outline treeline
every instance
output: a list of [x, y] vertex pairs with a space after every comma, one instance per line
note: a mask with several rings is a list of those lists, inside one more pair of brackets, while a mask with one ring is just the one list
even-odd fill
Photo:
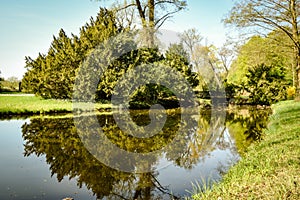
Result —
[[[114, 11], [102, 8], [95, 19], [91, 18], [89, 23], [81, 28], [79, 36], [73, 34], [69, 38], [62, 28], [57, 37], [53, 36], [53, 41], [47, 54], [41, 54], [35, 59], [26, 56], [26, 68], [28, 69], [22, 81], [22, 87], [24, 91], [33, 93], [44, 98], [65, 99], [72, 99], [73, 89], [76, 76], [80, 66], [97, 46], [112, 37], [128, 31], [128, 29], [118, 25]], [[123, 41], [123, 46], [131, 46], [133, 50], [121, 56], [111, 63], [103, 74], [98, 84], [95, 96], [96, 101], [110, 100], [115, 86], [119, 78], [123, 75], [130, 69], [143, 64], [154, 63], [158, 63], [165, 64], [179, 71], [194, 88], [199, 84], [199, 78], [196, 73], [192, 72], [190, 64], [188, 60], [187, 53], [183, 54], [177, 53], [185, 51], [183, 45], [176, 44], [170, 45], [165, 54], [161, 53], [158, 47], [152, 48], [141, 47], [137, 48], [138, 43], [133, 40]], [[140, 102], [144, 102], [142, 106], [147, 107], [167, 99], [174, 103], [174, 94], [165, 87], [153, 84], [147, 84], [133, 94], [132, 99]]]
[[230, 85], [236, 99], [235, 100], [236, 103], [242, 103], [268, 105], [289, 98], [294, 98], [296, 91], [294, 86], [295, 84], [295, 78], [296, 68], [294, 64], [293, 48], [290, 39], [279, 30], [274, 30], [264, 37], [262, 36], [253, 36], [244, 44], [239, 47], [237, 53], [238, 53], [236, 58], [232, 63], [228, 75], [227, 80]]
[[[212, 45], [201, 45], [202, 38], [196, 29], [190, 29], [179, 35], [181, 41], [176, 44], [171, 44], [164, 53], [158, 46], [152, 48], [141, 46], [136, 38], [125, 38], [115, 44], [118, 50], [130, 47], [130, 51], [120, 56], [109, 64], [96, 85], [96, 91], [92, 94], [95, 101], [109, 101], [115, 93], [114, 89], [121, 77], [130, 70], [142, 65], [152, 64], [169, 66], [179, 72], [189, 83], [200, 98], [211, 98], [209, 93], [225, 89], [227, 99], [233, 103], [244, 104], [254, 104], [268, 105], [284, 99], [295, 97], [297, 84], [297, 63], [295, 57], [293, 43], [287, 35], [278, 29], [274, 29], [265, 36], [253, 36], [241, 45], [226, 44], [222, 47], [218, 48]], [[82, 27], [78, 36], [73, 34], [69, 38], [62, 28], [57, 37], [54, 36], [50, 48], [46, 54], [39, 54], [36, 60], [26, 56], [26, 65], [27, 71], [22, 80], [22, 91], [31, 92], [44, 98], [65, 99], [72, 99], [75, 80], [80, 67], [94, 51], [98, 46], [113, 37], [128, 32], [135, 34], [135, 29], [120, 23], [120, 17], [116, 11], [100, 8], [98, 15]], [[137, 108], [146, 108], [158, 103], [168, 107], [177, 107], [179, 102], [174, 93], [167, 88], [159, 84], [146, 84], [131, 94], [131, 106]], [[105, 59], [114, 60], [113, 56], [108, 53]], [[85, 77], [86, 81], [92, 77]], [[214, 81], [217, 76], [220, 80]], [[81, 91], [85, 90], [83, 85]], [[164, 74], [166, 78], [169, 74]]]
[[[21, 91], [21, 84], [20, 80], [16, 77], [12, 77], [6, 78], [6, 79], [0, 76], [0, 92], [17, 92]], [[0, 74], [1, 76], [1, 72], [0, 70]]]

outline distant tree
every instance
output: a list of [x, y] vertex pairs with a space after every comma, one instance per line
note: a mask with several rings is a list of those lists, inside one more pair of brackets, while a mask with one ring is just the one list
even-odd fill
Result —
[[213, 45], [196, 45], [193, 52], [192, 56], [192, 60], [193, 60], [195, 67], [194, 65], [195, 70], [199, 73], [200, 76], [202, 76], [205, 83], [201, 84], [206, 88], [211, 87], [208, 89], [212, 90], [214, 90], [222, 87], [222, 83], [221, 76], [223, 72], [223, 68], [217, 54], [217, 48]]
[[17, 77], [11, 76], [13, 77], [6, 78], [8, 79], [0, 78], [0, 80], [1, 90], [13, 92], [11, 91], [18, 91], [19, 87], [19, 81]]
[[195, 65], [197, 65], [197, 63], [193, 57], [193, 56], [196, 46], [199, 46], [203, 38], [197, 30], [198, 29], [193, 28], [191, 29], [185, 30], [183, 33], [179, 34], [180, 40], [183, 45], [186, 49], [189, 54], [189, 58], [190, 62], [191, 62]]
[[209, 44], [202, 45], [201, 42], [203, 38], [197, 29], [193, 28], [185, 31], [179, 35], [181, 42], [187, 51], [189, 56], [189, 60], [192, 65], [192, 71], [196, 71], [200, 74], [199, 79], [202, 89], [208, 90], [208, 83], [214, 88], [218, 88], [221, 83], [220, 76], [223, 72], [227, 70], [227, 60], [228, 54], [225, 55], [225, 50], [220, 51], [218, 48], [213, 45], [207, 45]]
[[6, 80], [10, 82], [18, 82], [19, 80], [17, 77], [13, 76], [6, 79]]
[[182, 33], [179, 34], [180, 39], [183, 44], [187, 49], [187, 51], [191, 54], [193, 51], [195, 46], [198, 45], [199, 45], [203, 38], [200, 34], [196, 28], [193, 28], [186, 30]]
[[224, 20], [225, 24], [230, 24], [240, 28], [249, 28], [253, 27], [262, 34], [265, 34], [271, 31], [275, 30], [279, 30], [288, 37], [293, 45], [294, 54], [295, 76], [295, 85], [298, 91], [298, 97], [300, 94], [300, 33], [299, 29], [300, 17], [300, 4], [299, 0], [288, 0], [284, 1], [280, 0], [243, 0], [239, 1], [236, 1], [235, 5], [230, 12], [228, 17]]
[[235, 53], [236, 48], [232, 43], [230, 40], [227, 40], [221, 47], [217, 49], [217, 55], [225, 72], [224, 77], [224, 79], [226, 79], [228, 75], [230, 67], [232, 63], [232, 62], [236, 56], [236, 51]]

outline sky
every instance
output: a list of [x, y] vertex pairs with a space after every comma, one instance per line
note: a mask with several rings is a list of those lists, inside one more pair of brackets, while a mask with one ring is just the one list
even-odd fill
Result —
[[[0, 0], [0, 65], [1, 77], [7, 78], [13, 76], [21, 79], [26, 71], [25, 67], [25, 56], [29, 56], [32, 58], [37, 58], [39, 52], [43, 54], [47, 52], [53, 39], [53, 35], [57, 35], [62, 27], [69, 36], [72, 33], [78, 35], [80, 26], [81, 28], [91, 17], [95, 17], [99, 10], [99, 6], [108, 7], [112, 1], [80, 0]], [[179, 32], [195, 27], [208, 43], [220, 46], [225, 42], [227, 30], [221, 22], [233, 5], [232, 0], [187, 0], [188, 5], [187, 9], [179, 13], [175, 14], [173, 18], [165, 23], [161, 28], [164, 29]]]

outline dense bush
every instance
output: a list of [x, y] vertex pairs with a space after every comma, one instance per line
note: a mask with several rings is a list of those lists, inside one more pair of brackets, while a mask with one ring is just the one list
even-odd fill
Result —
[[[81, 94], [76, 96], [83, 101], [97, 101], [110, 100], [112, 95], [116, 94], [115, 88], [121, 77], [130, 70], [138, 66], [152, 64], [166, 65], [179, 72], [189, 83], [192, 87], [196, 87], [199, 83], [199, 78], [196, 73], [192, 72], [186, 53], [183, 46], [179, 44], [174, 44], [169, 47], [165, 54], [161, 53], [158, 48], [151, 48], [139, 47], [134, 38], [137, 36], [123, 27], [118, 27], [114, 12], [104, 9], [100, 9], [98, 16], [83, 27], [81, 29], [79, 36], [68, 37], [62, 28], [60, 31], [58, 37], [54, 37], [52, 44], [47, 54], [41, 54], [35, 59], [26, 56], [26, 68], [28, 69], [22, 81], [24, 91], [31, 92], [44, 98], [67, 99], [72, 99], [74, 96], [74, 84], [79, 74], [82, 79], [78, 85], [76, 83], [76, 90]], [[150, 84], [146, 84], [135, 91], [131, 96], [131, 105], [138, 107], [149, 107], [154, 104], [160, 103], [169, 106], [178, 106], [178, 100], [174, 99], [174, 94], [168, 89], [160, 85]], [[167, 72], [158, 74], [163, 77], [170, 77]], [[102, 70], [103, 63], [105, 63], [105, 71]], [[91, 73], [90, 66], [93, 66], [93, 73]], [[133, 77], [137, 79], [140, 77]]]
[[286, 99], [286, 93], [287, 83], [285, 79], [285, 75], [284, 68], [281, 66], [269, 65], [262, 64], [249, 69], [246, 75], [247, 79], [245, 83], [245, 91], [249, 93], [249, 103], [252, 104], [269, 105], [284, 99]]

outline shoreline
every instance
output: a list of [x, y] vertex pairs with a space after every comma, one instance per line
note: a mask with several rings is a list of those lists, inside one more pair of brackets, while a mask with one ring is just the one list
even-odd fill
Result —
[[[18, 93], [16, 94], [0, 94], [0, 114], [5, 117], [11, 117], [15, 116], [17, 117], [37, 115], [47, 115], [68, 114], [73, 113], [73, 105], [72, 101], [51, 99], [42, 99], [41, 97], [37, 97], [31, 94], [26, 94]], [[112, 103], [95, 103], [95, 108], [99, 113], [103, 113], [103, 112], [107, 113], [112, 111]], [[233, 110], [237, 108], [244, 108], [251, 107], [259, 109], [266, 109], [270, 108], [266, 106], [236, 105], [233, 105], [229, 104], [226, 108], [227, 111]], [[199, 108], [203, 110], [210, 110], [211, 106], [210, 100], [199, 99]], [[149, 110], [145, 108], [143, 109], [134, 108], [130, 110]], [[174, 108], [169, 109], [177, 109], [178, 107]], [[219, 109], [216, 106], [215, 109]]]
[[250, 146], [245, 154], [237, 164], [230, 168], [219, 183], [213, 183], [212, 188], [202, 192], [200, 186], [193, 191], [192, 199], [217, 199], [219, 200], [232, 199], [297, 199], [300, 195], [300, 179], [299, 175], [300, 167], [300, 148], [299, 144], [300, 140], [300, 111], [300, 102], [294, 101], [283, 101], [273, 105], [272, 106], [273, 113], [270, 117], [268, 128], [264, 132], [264, 137], [260, 142], [254, 143]]
[[[8, 94], [0, 94], [0, 111], [1, 117], [15, 117], [13, 116], [19, 117], [26, 116], [43, 115], [47, 115], [68, 114], [73, 113], [73, 103], [70, 101], [63, 100], [47, 99], [43, 99], [39, 97], [33, 95], [13, 94], [6, 95]], [[107, 104], [95, 103], [95, 109], [102, 113], [103, 112], [109, 112], [112, 108], [112, 104]]]

